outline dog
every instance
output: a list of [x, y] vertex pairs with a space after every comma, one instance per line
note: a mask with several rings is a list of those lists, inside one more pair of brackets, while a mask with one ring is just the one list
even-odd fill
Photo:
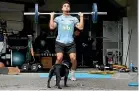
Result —
[[64, 77], [64, 86], [67, 87], [68, 87], [67, 82], [68, 77], [69, 73], [70, 70], [72, 65], [71, 62], [67, 61], [68, 60], [63, 60], [62, 64], [57, 64], [53, 65], [49, 72], [48, 80], [47, 83], [47, 87], [50, 88], [51, 88], [50, 85], [51, 78], [54, 76], [56, 76], [56, 86], [59, 88], [57, 89], [62, 89], [60, 85], [61, 76], [62, 77]]

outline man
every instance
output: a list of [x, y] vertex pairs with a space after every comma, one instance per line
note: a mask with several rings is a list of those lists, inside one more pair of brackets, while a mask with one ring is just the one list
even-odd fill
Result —
[[[33, 45], [32, 45], [32, 35], [28, 35], [28, 48], [27, 47], [26, 60], [27, 60], [27, 62], [30, 62], [32, 60], [32, 57], [34, 58], [34, 49], [33, 49]], [[33, 59], [33, 60], [35, 60]], [[33, 62], [35, 62], [33, 61]]]
[[57, 49], [55, 49], [57, 56], [56, 64], [60, 64], [62, 61], [64, 52], [67, 52], [68, 53], [72, 64], [71, 75], [71, 80], [76, 80], [75, 76], [74, 75], [76, 68], [77, 63], [76, 58], [76, 45], [74, 41], [73, 35], [74, 33], [74, 29], [75, 27], [80, 30], [83, 30], [84, 26], [83, 15], [84, 14], [80, 12], [79, 14], [80, 18], [80, 23], [79, 20], [77, 18], [70, 15], [70, 4], [69, 2], [65, 2], [62, 4], [62, 8], [63, 14], [59, 16], [54, 19], [54, 13], [53, 11], [50, 15], [50, 21], [49, 26], [51, 30], [56, 29], [54, 28], [58, 27], [58, 35], [56, 39], [55, 48]]

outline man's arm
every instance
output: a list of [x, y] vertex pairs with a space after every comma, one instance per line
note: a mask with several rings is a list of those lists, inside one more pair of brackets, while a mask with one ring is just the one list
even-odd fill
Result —
[[84, 22], [83, 13], [79, 13], [80, 18], [80, 22], [76, 24], [76, 28], [80, 29], [78, 30], [83, 30], [84, 28]]
[[57, 25], [54, 21], [54, 13], [51, 13], [50, 15], [50, 19], [49, 26], [51, 30], [55, 29]]
[[33, 48], [29, 49], [31, 50], [31, 54], [34, 58], [34, 52]]
[[31, 56], [35, 57], [34, 56], [34, 51], [33, 46], [31, 41], [30, 48]]

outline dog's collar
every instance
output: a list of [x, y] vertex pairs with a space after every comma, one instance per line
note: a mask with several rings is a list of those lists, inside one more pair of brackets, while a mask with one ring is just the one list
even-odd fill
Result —
[[63, 65], [64, 65], [68, 68], [70, 67], [66, 64], [64, 62]]

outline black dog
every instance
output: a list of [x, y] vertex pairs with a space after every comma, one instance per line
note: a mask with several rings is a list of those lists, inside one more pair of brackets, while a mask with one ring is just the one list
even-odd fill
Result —
[[63, 64], [57, 64], [53, 65], [53, 66], [50, 70], [48, 80], [47, 87], [50, 88], [51, 88], [50, 85], [51, 78], [55, 75], [56, 77], [56, 86], [58, 86], [58, 89], [62, 89], [60, 85], [61, 76], [62, 77], [64, 77], [64, 86], [67, 87], [69, 87], [67, 85], [67, 81], [69, 73], [69, 71], [71, 67], [72, 63], [71, 65], [71, 62], [65, 60], [61, 63]]

